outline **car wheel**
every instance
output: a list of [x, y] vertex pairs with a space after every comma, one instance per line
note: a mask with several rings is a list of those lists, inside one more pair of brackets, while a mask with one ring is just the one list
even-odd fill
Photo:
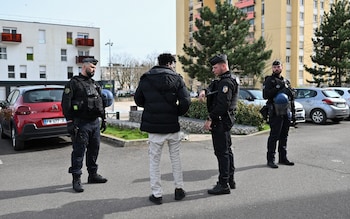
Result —
[[11, 129], [11, 136], [12, 148], [13, 146], [14, 150], [18, 151], [16, 150], [23, 150], [24, 148], [24, 141], [19, 141], [21, 140], [16, 139], [16, 131], [14, 126], [12, 126]]
[[326, 115], [324, 111], [320, 109], [314, 109], [313, 111], [312, 109], [311, 115], [311, 119], [314, 123], [319, 124], [325, 124], [327, 119]]

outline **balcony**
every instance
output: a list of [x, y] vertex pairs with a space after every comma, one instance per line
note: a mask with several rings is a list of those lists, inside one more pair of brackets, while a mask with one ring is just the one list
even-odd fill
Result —
[[244, 8], [255, 5], [255, 0], [240, 0], [239, 2], [235, 3], [235, 5], [236, 7], [241, 9]]
[[247, 12], [247, 18], [246, 19], [248, 20], [256, 18], [255, 17], [255, 12]]
[[94, 45], [94, 39], [82, 38], [76, 38], [75, 41], [75, 45], [78, 46], [88, 46], [93, 47]]
[[3, 33], [1, 33], [1, 36], [2, 42], [22, 42], [21, 35], [21, 34], [4, 33]]
[[83, 59], [88, 58], [94, 58], [94, 56], [76, 56], [76, 64], [83, 63]]

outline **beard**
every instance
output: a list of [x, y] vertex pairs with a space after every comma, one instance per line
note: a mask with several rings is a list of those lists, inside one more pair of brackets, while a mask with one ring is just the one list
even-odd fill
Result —
[[272, 72], [274, 73], [272, 74], [277, 74], [277, 75], [281, 73], [281, 71], [277, 70]]
[[92, 78], [94, 76], [94, 72], [87, 69], [86, 72], [87, 76], [90, 78]]

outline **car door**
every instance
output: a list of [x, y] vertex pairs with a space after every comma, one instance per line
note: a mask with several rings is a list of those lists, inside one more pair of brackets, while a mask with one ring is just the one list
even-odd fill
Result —
[[303, 105], [305, 111], [306, 117], [309, 117], [311, 110], [313, 109], [314, 101], [313, 99], [315, 95], [315, 91], [308, 89], [298, 89], [300, 88], [296, 89], [296, 101]]

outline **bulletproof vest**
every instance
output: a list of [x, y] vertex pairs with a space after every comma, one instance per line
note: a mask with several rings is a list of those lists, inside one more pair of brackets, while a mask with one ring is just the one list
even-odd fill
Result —
[[78, 89], [82, 95], [80, 96], [76, 96], [73, 102], [73, 109], [76, 115], [77, 112], [78, 117], [86, 118], [89, 119], [93, 119], [98, 117], [102, 115], [104, 111], [103, 105], [103, 101], [101, 95], [101, 91], [100, 86], [96, 84], [94, 80], [85, 80], [79, 77], [75, 77], [72, 79], [76, 79], [79, 83], [76, 83], [77, 87], [77, 91]]

